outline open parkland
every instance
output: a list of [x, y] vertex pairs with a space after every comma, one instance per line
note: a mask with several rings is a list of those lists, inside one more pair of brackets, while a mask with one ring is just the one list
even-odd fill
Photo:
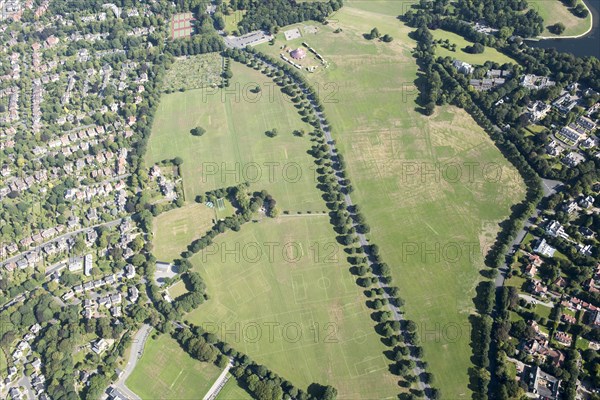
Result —
[[[172, 212], [159, 216], [157, 226], [174, 234], [155, 232], [155, 246], [168, 258], [173, 258], [201, 233], [186, 230], [203, 229], [206, 221], [201, 208], [192, 204], [195, 197], [212, 190], [249, 181], [251, 190], [267, 190], [285, 213], [273, 219], [264, 218], [219, 237], [215, 244], [231, 252], [226, 255], [201, 252], [190, 260], [206, 281], [211, 299], [185, 317], [188, 321], [206, 328], [276, 372], [303, 386], [319, 379], [338, 388], [340, 398], [365, 397], [394, 398], [400, 390], [382, 355], [384, 347], [372, 328], [374, 323], [349, 270], [349, 265], [324, 212], [325, 203], [316, 187], [309, 138], [294, 136], [293, 131], [311, 129], [269, 78], [246, 66], [233, 62], [230, 88], [201, 88], [162, 95], [146, 158], [148, 164], [178, 156], [183, 159], [182, 175], [186, 201], [185, 216]], [[406, 301], [406, 315], [418, 324], [425, 353], [424, 358], [447, 398], [468, 398], [471, 357], [469, 316], [474, 312], [473, 298], [484, 264], [483, 260], [511, 206], [524, 197], [525, 187], [519, 175], [467, 113], [451, 106], [440, 107], [431, 118], [425, 119], [416, 109], [418, 71], [410, 52], [415, 43], [408, 36], [410, 29], [398, 21], [403, 2], [348, 0], [327, 25], [309, 22], [282, 28], [272, 43], [261, 43], [256, 49], [278, 59], [283, 52], [310, 45], [327, 61], [326, 66], [310, 54], [300, 62], [317, 66], [312, 72], [302, 70], [311, 84], [319, 89], [336, 143], [346, 160], [355, 190], [352, 197], [359, 203], [372, 228], [367, 238], [378, 244]], [[232, 255], [250, 243], [259, 245], [266, 242], [299, 243], [303, 256], [291, 263], [283, 254], [255, 259]], [[406, 176], [407, 166], [434, 167], [442, 164], [477, 165], [474, 179], [449, 180], [442, 175], [414, 173]], [[309, 247], [315, 243], [336, 245], [336, 261], [315, 259]], [[452, 259], [432, 252], [456, 244], [472, 244], [475, 250]], [[389, 44], [363, 39], [375, 19], [380, 30], [396, 38]], [[494, 179], [485, 179], [479, 171], [492, 163], [501, 173]], [[492, 50], [484, 58], [501, 63], [512, 61]], [[208, 132], [199, 138], [188, 134], [197, 125]], [[300, 171], [291, 177], [281, 171], [288, 164]], [[403, 243], [415, 244], [418, 250], [407, 254]], [[440, 32], [463, 47], [464, 39]], [[264, 133], [275, 128], [280, 134], [270, 138]], [[191, 227], [172, 228], [179, 221]], [[295, 30], [287, 41], [284, 31]]]

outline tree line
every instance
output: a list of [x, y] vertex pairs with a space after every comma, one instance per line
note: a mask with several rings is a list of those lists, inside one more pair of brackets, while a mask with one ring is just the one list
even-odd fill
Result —
[[300, 22], [311, 20], [320, 22], [324, 22], [329, 15], [343, 6], [343, 0], [331, 0], [323, 2], [299, 2], [284, 0], [251, 0], [247, 1], [235, 1], [231, 3], [237, 10], [243, 10], [247, 11], [238, 25], [238, 30], [241, 35], [256, 30], [263, 30], [272, 34], [276, 32], [278, 28]]

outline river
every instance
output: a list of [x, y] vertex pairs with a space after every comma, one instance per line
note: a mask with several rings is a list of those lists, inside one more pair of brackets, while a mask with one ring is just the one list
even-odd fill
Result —
[[600, 17], [600, 0], [584, 0], [589, 9], [592, 14], [593, 20], [592, 30], [584, 37], [572, 39], [545, 39], [537, 41], [527, 41], [527, 44], [533, 47], [544, 48], [554, 48], [561, 52], [568, 52], [580, 57], [587, 56], [594, 56], [600, 59], [600, 31], [599, 27]]

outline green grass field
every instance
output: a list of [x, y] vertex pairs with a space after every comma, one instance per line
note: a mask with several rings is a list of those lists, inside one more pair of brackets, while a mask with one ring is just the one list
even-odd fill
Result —
[[203, 204], [193, 203], [189, 203], [181, 207], [165, 212], [156, 217], [153, 224], [154, 246], [153, 253], [158, 260], [168, 262], [180, 257], [181, 252], [185, 250], [192, 241], [201, 237], [214, 225], [215, 213], [215, 209], [212, 209]]
[[234, 10], [236, 11], [232, 11], [230, 15], [225, 15], [223, 16], [225, 23], [225, 31], [231, 34], [233, 31], [237, 30], [237, 26], [243, 17], [245, 13], [245, 11], [241, 10]]
[[166, 400], [199, 399], [208, 391], [221, 372], [219, 368], [212, 364], [200, 362], [190, 357], [179, 345], [174, 339], [167, 335], [162, 335], [156, 340], [149, 338], [145, 346], [144, 353], [133, 372], [127, 380], [126, 385], [135, 393], [143, 399], [162, 399]]
[[[591, 14], [583, 19], [576, 16], [559, 0], [528, 0], [529, 7], [536, 10], [541, 15], [544, 20], [545, 29], [541, 36], [548, 37], [553, 37], [574, 36], [584, 34], [591, 26], [592, 22], [592, 18]], [[558, 35], [551, 33], [547, 27], [559, 22], [563, 23], [565, 26], [565, 30], [562, 34]], [[583, 3], [579, 0], [578, 3]]]
[[174, 284], [169, 287], [168, 290], [169, 296], [173, 299], [175, 299], [180, 296], [188, 292], [188, 291], [185, 286], [185, 283], [181, 280]]
[[252, 400], [252, 398], [248, 392], [247, 392], [239, 386], [236, 380], [232, 376], [218, 394], [217, 400]]
[[[292, 132], [298, 129], [309, 131], [309, 125], [303, 122], [293, 106], [269, 78], [265, 77], [259, 72], [232, 61], [233, 78], [229, 89], [204, 89], [164, 95], [161, 100], [153, 128], [146, 157], [148, 165], [163, 159], [179, 156], [183, 159], [182, 172], [185, 195], [188, 200], [209, 190], [240, 184], [249, 181], [253, 190], [266, 189], [276, 198], [281, 209], [295, 211], [322, 210], [322, 201], [315, 185], [314, 163], [307, 151], [310, 147], [309, 137], [295, 137]], [[194, 126], [203, 126], [207, 131], [202, 137], [194, 137], [189, 132]], [[278, 129], [279, 135], [274, 138], [266, 137], [265, 132], [274, 128]], [[259, 95], [251, 92], [257, 85], [263, 88]]]
[[[334, 16], [334, 20], [308, 42], [332, 64], [328, 70], [306, 76], [323, 90], [327, 83], [335, 88], [333, 92], [321, 93], [327, 115], [333, 126], [333, 135], [347, 162], [349, 175], [355, 187], [352, 199], [361, 205], [371, 227], [370, 238], [379, 245], [383, 257], [393, 269], [394, 278], [406, 302], [407, 316], [418, 323], [424, 344], [426, 359], [445, 398], [457, 399], [470, 397], [468, 369], [472, 367], [468, 315], [474, 311], [473, 299], [483, 263], [483, 255], [493, 242], [501, 221], [509, 215], [510, 206], [524, 198], [524, 186], [518, 174], [502, 156], [485, 133], [464, 111], [451, 107], [439, 108], [433, 117], [427, 118], [415, 111], [417, 68], [411, 55], [414, 42], [407, 37], [411, 29], [400, 23], [396, 17], [406, 11], [402, 2], [386, 1], [349, 1]], [[395, 40], [389, 44], [363, 40], [362, 34], [371, 30], [374, 24], [382, 34], [389, 33]], [[461, 179], [444, 178], [441, 166], [453, 164], [463, 165]], [[501, 172], [497, 183], [483, 175], [483, 169], [496, 165]], [[281, 43], [279, 39], [274, 46], [260, 45], [260, 50], [276, 55]], [[473, 180], [467, 176], [465, 163], [478, 163]], [[457, 259], [449, 253], [452, 249], [461, 251]], [[426, 173], [429, 168], [435, 171], [433, 175]], [[331, 33], [341, 27], [342, 33]]]
[[[236, 340], [226, 335], [225, 340], [303, 388], [314, 382], [332, 384], [341, 392], [341, 398], [363, 397], [394, 398], [400, 390], [395, 379], [387, 370], [389, 362], [383, 356], [384, 347], [375, 332], [361, 292], [343, 260], [338, 263], [325, 262], [323, 258], [329, 255], [336, 240], [327, 216], [287, 217], [243, 226], [241, 232], [229, 232], [217, 238], [228, 242], [230, 251], [237, 244], [274, 242], [297, 243], [302, 247], [302, 259], [297, 263], [282, 262], [281, 257], [271, 262], [247, 265], [218, 257], [204, 261], [200, 253], [192, 260], [207, 282], [210, 300], [185, 318], [196, 323], [241, 324], [245, 328], [258, 321], [267, 331], [273, 322], [278, 325], [277, 337], [270, 340], [267, 333], [259, 342]], [[164, 95], [153, 129], [147, 157], [149, 163], [177, 156], [183, 157], [182, 173], [186, 198], [191, 199], [207, 190], [239, 183], [245, 179], [229, 172], [237, 166], [243, 176], [245, 165], [279, 162], [282, 167], [298, 165], [301, 176], [293, 175], [297, 168], [276, 168], [272, 171], [262, 168], [263, 176], [251, 185], [255, 189], [266, 189], [273, 194], [282, 210], [299, 211], [322, 211], [325, 207], [314, 178], [313, 160], [306, 152], [310, 146], [309, 139], [292, 136], [293, 129], [310, 129], [276, 89], [270, 96], [269, 81], [252, 69], [232, 63], [233, 77], [229, 95], [217, 90], [211, 95], [201, 90]], [[155, 253], [167, 255], [179, 253], [190, 240], [199, 212], [187, 204], [184, 208], [160, 215], [155, 224]], [[254, 88], [257, 84], [262, 86], [264, 95], [258, 102], [246, 101], [244, 88]], [[205, 127], [208, 133], [199, 138], [192, 137], [188, 130], [197, 125]], [[280, 135], [269, 139], [263, 132], [276, 127]], [[207, 162], [226, 172], [208, 174]], [[302, 337], [297, 340], [288, 340], [297, 327]], [[230, 92], [239, 87], [242, 98], [238, 99]], [[173, 290], [179, 294], [180, 286]], [[320, 252], [317, 262], [315, 252]]]
[[500, 64], [509, 63], [517, 64], [517, 62], [511, 58], [501, 53], [497, 50], [491, 47], [485, 47], [484, 53], [476, 54], [467, 53], [464, 49], [464, 47], [474, 44], [461, 36], [451, 32], [440, 29], [430, 31], [435, 39], [440, 40], [444, 40], [448, 39], [451, 44], [456, 44], [456, 51], [451, 51], [438, 44], [435, 50], [436, 55], [444, 57], [449, 57], [456, 59], [475, 65], [482, 65], [487, 61], [492, 61]]
[[[234, 347], [304, 389], [314, 382], [333, 385], [339, 391], [338, 399], [376, 398], [395, 398], [402, 389], [397, 384], [398, 378], [387, 371], [389, 362], [382, 353], [386, 349], [373, 329], [374, 324], [365, 305], [365, 298], [350, 272], [341, 247], [337, 244], [327, 216], [282, 217], [275, 219], [264, 219], [258, 223], [245, 224], [239, 232], [228, 232], [214, 240], [216, 245], [196, 255], [191, 261], [207, 283], [210, 300], [184, 318], [219, 335]], [[272, 253], [264, 243], [272, 243]]]
[[541, 317], [549, 319], [552, 309], [543, 305], [539, 304], [536, 304], [534, 309], [535, 313], [539, 315]]
[[511, 278], [505, 281], [505, 286], [513, 286], [520, 290], [522, 289], [524, 284], [526, 283], [526, 279], [516, 275], [513, 275]]

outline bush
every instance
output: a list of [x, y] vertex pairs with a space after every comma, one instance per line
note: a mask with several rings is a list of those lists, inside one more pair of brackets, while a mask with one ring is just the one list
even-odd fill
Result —
[[579, 4], [574, 8], [572, 9], [573, 13], [577, 16], [581, 18], [586, 18], [589, 14], [589, 12], [587, 8], [583, 4]]
[[559, 35], [557, 34], [562, 34], [565, 30], [565, 26], [564, 24], [559, 22], [549, 27], [549, 30], [553, 33]]
[[265, 134], [268, 137], [273, 138], [277, 136], [278, 134], [277, 128], [276, 130], [275, 128], [269, 131], [266, 131]]
[[200, 136], [204, 135], [206, 131], [204, 128], [200, 127], [195, 127], [189, 132], [194, 136]]
[[364, 35], [366, 39], [370, 40], [375, 39], [380, 37], [380, 34], [377, 28], [373, 28], [370, 33]]
[[476, 54], [480, 54], [484, 52], [485, 48], [482, 44], [478, 43], [474, 43], [472, 46], [468, 46], [464, 49], [467, 53]]

